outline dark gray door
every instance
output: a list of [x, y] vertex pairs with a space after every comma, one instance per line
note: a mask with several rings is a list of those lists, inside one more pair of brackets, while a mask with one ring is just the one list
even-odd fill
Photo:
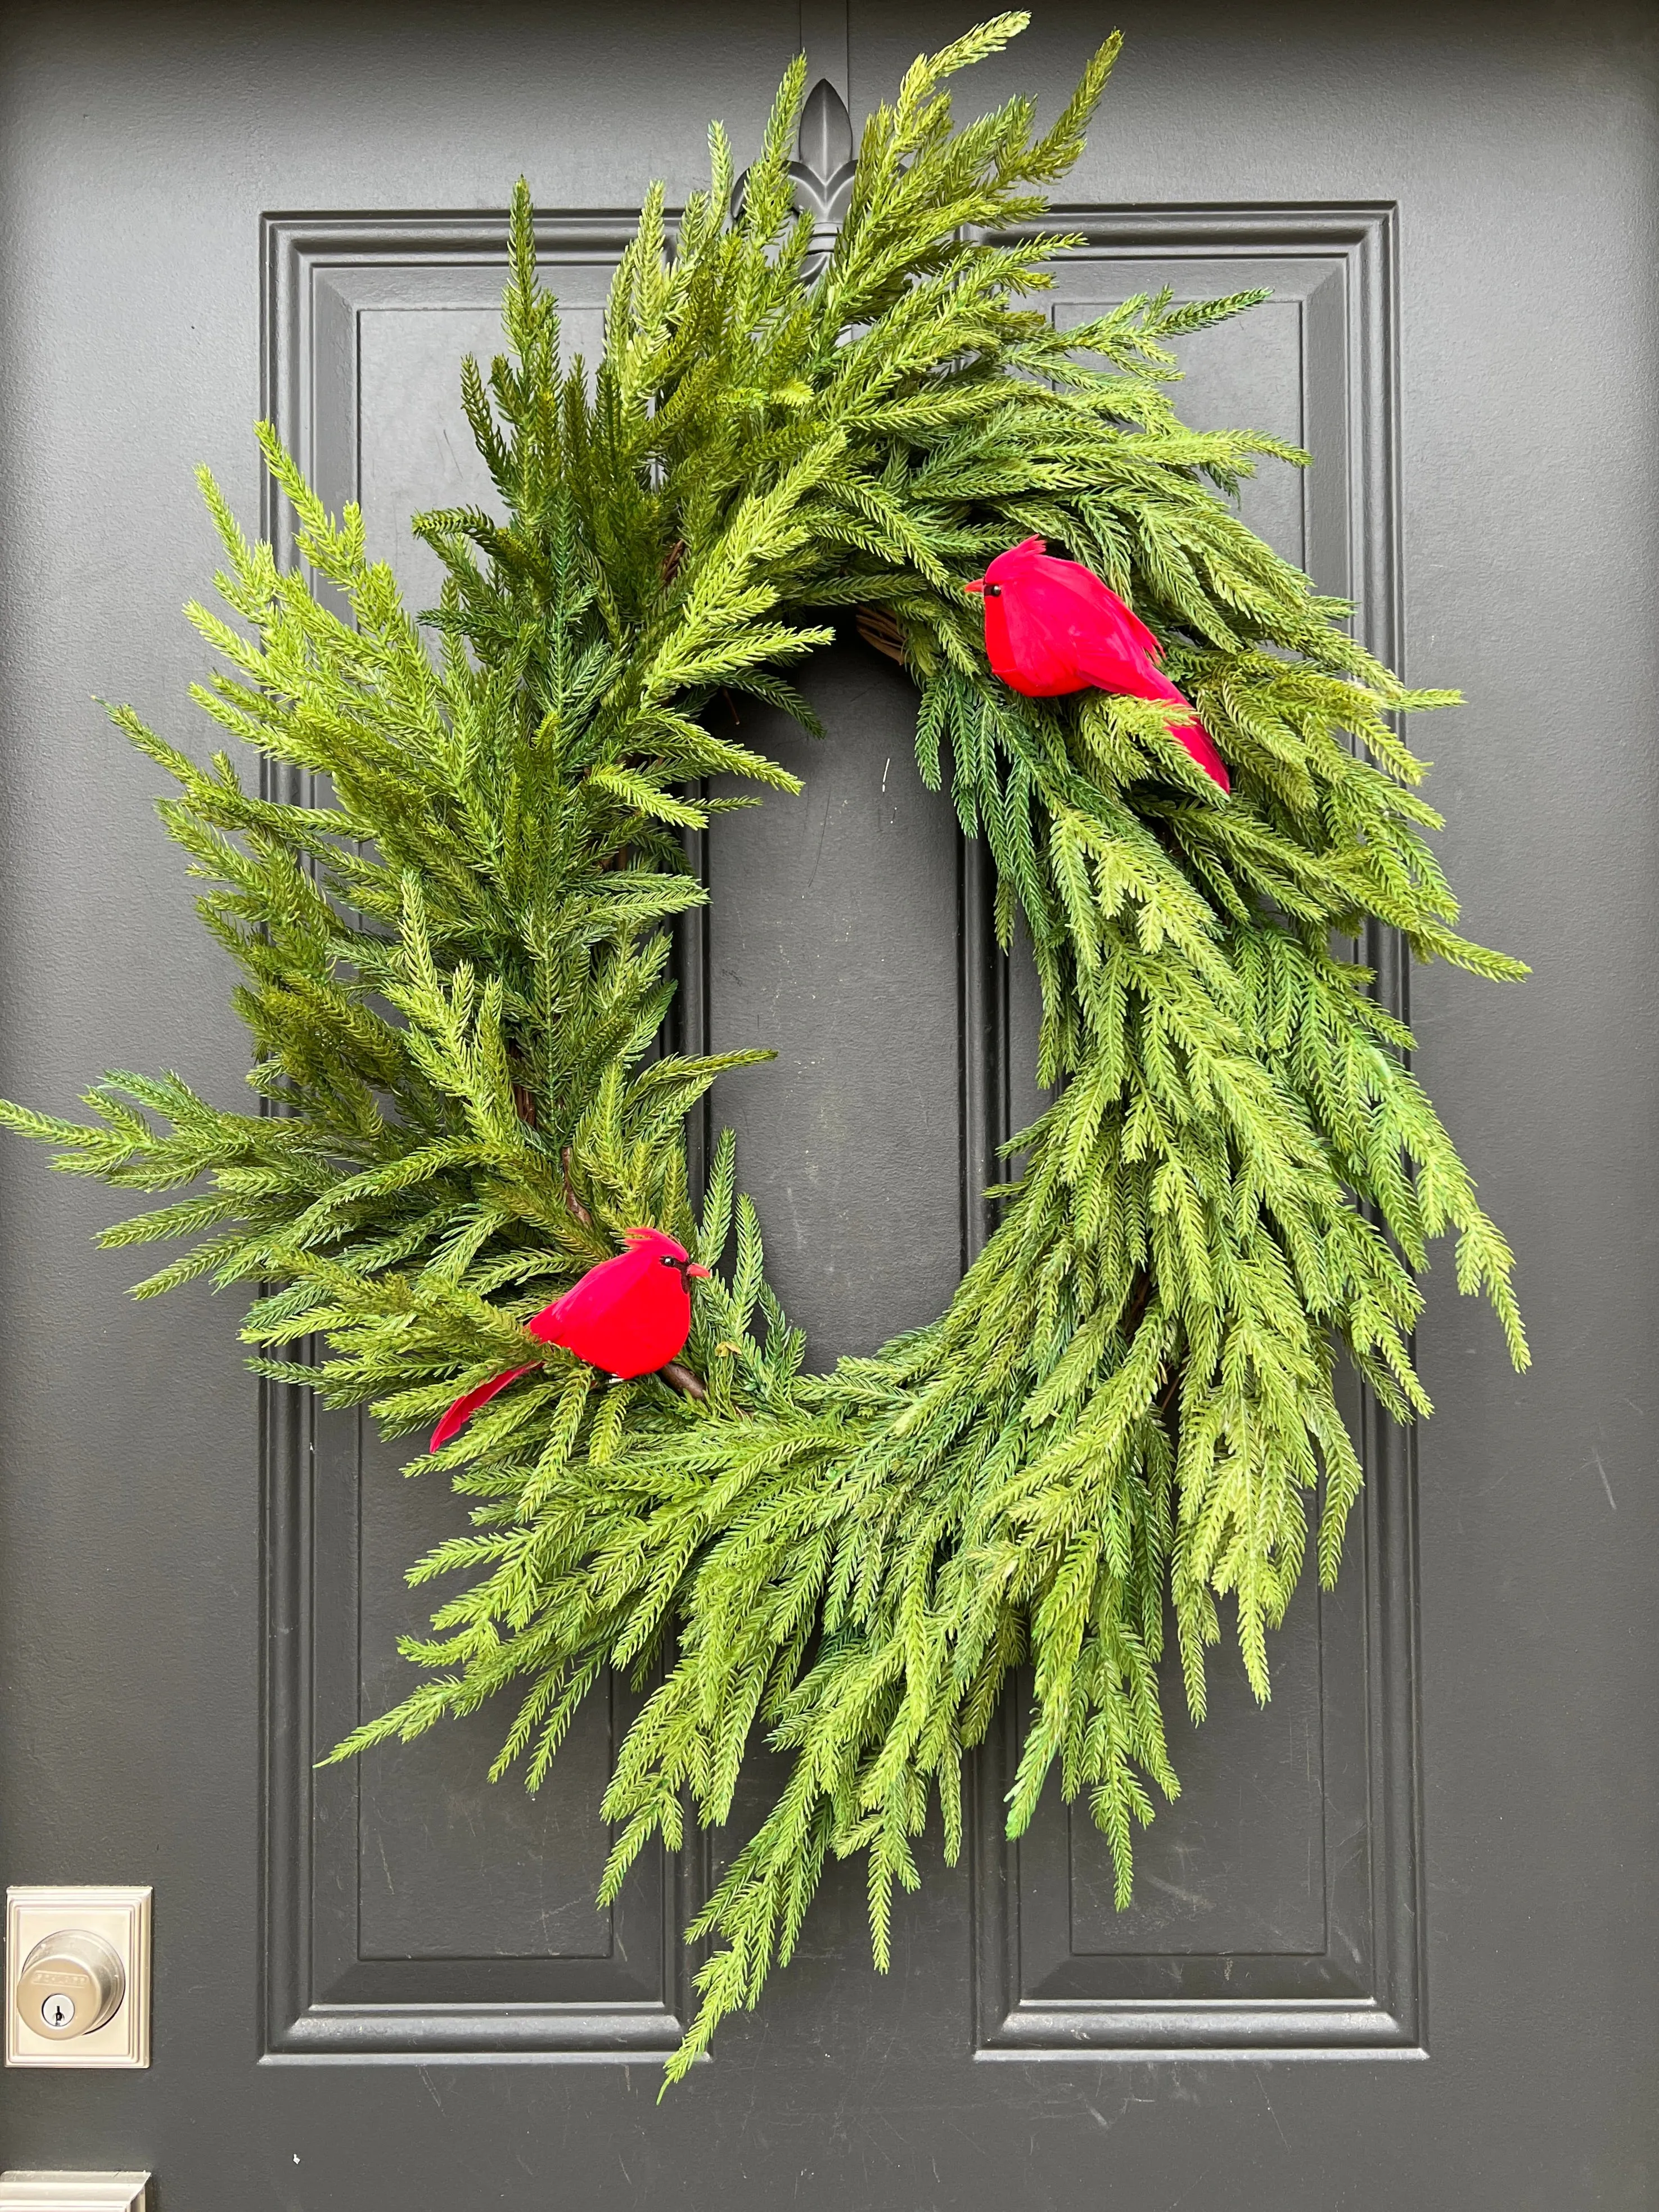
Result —
[[[1167, 281], [1195, 294], [1269, 283], [1273, 304], [1190, 349], [1188, 411], [1312, 447], [1306, 484], [1275, 473], [1245, 511], [1322, 583], [1352, 594], [1365, 635], [1418, 681], [1461, 684], [1471, 704], [1436, 725], [1434, 789], [1474, 932], [1538, 973], [1522, 990], [1436, 970], [1411, 984], [1413, 1014], [1443, 1114], [1516, 1244], [1537, 1359], [1528, 1381], [1443, 1270], [1431, 1281], [1423, 1369], [1440, 1411], [1414, 1446], [1356, 1410], [1370, 1474], [1338, 1595], [1303, 1593], [1264, 1714], [1219, 1666], [1206, 1728], [1176, 1743], [1182, 1804], [1159, 1820], [1119, 1917], [1088, 1825], [1049, 1807], [1017, 1850], [1001, 1841], [1000, 1790], [1018, 1727], [985, 1759], [969, 1862], [903, 1910], [885, 1980], [870, 1971], [857, 1881], [829, 1881], [801, 1957], [659, 2108], [659, 2057], [686, 2000], [674, 1923], [708, 1874], [646, 1867], [612, 1912], [592, 1906], [604, 1840], [594, 1808], [626, 1698], [594, 1700], [538, 1801], [488, 1786], [493, 1721], [314, 1773], [312, 1760], [359, 1714], [394, 1693], [396, 1631], [419, 1617], [400, 1571], [457, 1510], [437, 1485], [409, 1485], [356, 1425], [267, 1406], [238, 1364], [233, 1309], [196, 1291], [136, 1310], [120, 1256], [90, 1250], [100, 1190], [0, 1152], [0, 1878], [154, 1883], [155, 2063], [147, 2074], [12, 2074], [0, 2164], [150, 2168], [162, 2212], [471, 2212], [484, 2206], [1140, 2207], [1140, 2212], [1638, 2212], [1656, 2203], [1654, 1507], [1658, 435], [1653, 271], [1656, 44], [1630, 6], [1127, 4], [1128, 51], [1084, 167], [1066, 188], [1085, 239], [1055, 313]], [[105, 1066], [175, 1067], [228, 1101], [241, 1080], [223, 973], [149, 810], [156, 778], [112, 736], [88, 695], [128, 697], [184, 743], [210, 744], [185, 702], [198, 653], [178, 612], [213, 559], [190, 466], [205, 459], [246, 518], [260, 511], [250, 420], [275, 412], [331, 501], [361, 493], [376, 541], [424, 588], [400, 537], [408, 513], [471, 483], [453, 397], [459, 356], [489, 348], [511, 179], [535, 187], [568, 327], [590, 353], [607, 272], [647, 179], [697, 183], [708, 117], [723, 116], [741, 153], [805, 27], [815, 71], [861, 113], [914, 54], [962, 29], [965, 4], [14, 6], [0, 61], [0, 1091], [58, 1110]], [[716, 1114], [738, 1127], [778, 1280], [816, 1358], [865, 1347], [942, 1305], [980, 1232], [987, 1141], [1018, 1111], [1031, 1058], [1024, 986], [986, 962], [978, 857], [921, 787], [908, 690], [856, 642], [824, 655], [825, 747], [757, 732], [802, 767], [808, 788], [711, 841], [714, 908], [687, 969], [687, 1019], [719, 1043], [775, 1044], [780, 1060], [744, 1076]], [[969, 98], [1031, 87], [1051, 105], [1108, 21], [1055, 0]]]

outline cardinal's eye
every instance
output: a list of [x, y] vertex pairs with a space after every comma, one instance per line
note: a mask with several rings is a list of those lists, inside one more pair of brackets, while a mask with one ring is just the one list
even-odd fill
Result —
[[986, 588], [986, 597], [999, 597], [1002, 595], [1002, 587], [995, 585], [988, 585]]
[[660, 1264], [672, 1267], [676, 1263], [672, 1255], [664, 1255], [661, 1259]]

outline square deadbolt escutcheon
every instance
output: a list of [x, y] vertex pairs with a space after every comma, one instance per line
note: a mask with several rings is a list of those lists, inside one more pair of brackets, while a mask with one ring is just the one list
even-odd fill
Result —
[[[6, 2063], [9, 2067], [143, 2068], [149, 2064], [150, 2008], [151, 1890], [148, 1886], [15, 1886], [6, 1892]], [[118, 1994], [94, 2027], [77, 2032], [75, 2014], [88, 2017], [100, 1987]]]

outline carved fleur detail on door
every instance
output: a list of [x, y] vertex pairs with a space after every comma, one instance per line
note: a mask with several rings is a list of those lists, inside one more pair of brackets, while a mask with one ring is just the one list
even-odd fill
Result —
[[[856, 164], [851, 118], [839, 92], [828, 79], [819, 79], [805, 101], [798, 133], [797, 159], [789, 165], [796, 208], [813, 217], [811, 240], [802, 271], [804, 281], [813, 282], [826, 267], [850, 199]], [[748, 179], [747, 171], [734, 187], [732, 215], [741, 214]]]

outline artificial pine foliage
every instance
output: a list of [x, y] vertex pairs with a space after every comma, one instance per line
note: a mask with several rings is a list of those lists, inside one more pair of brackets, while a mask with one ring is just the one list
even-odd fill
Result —
[[[202, 769], [123, 708], [114, 719], [177, 784], [160, 811], [204, 884], [199, 910], [241, 971], [235, 1000], [253, 1036], [252, 1111], [221, 1110], [173, 1076], [110, 1075], [88, 1094], [91, 1125], [0, 1108], [70, 1171], [178, 1198], [106, 1231], [106, 1244], [192, 1239], [137, 1295], [200, 1277], [260, 1286], [243, 1328], [257, 1371], [411, 1434], [498, 1369], [541, 1363], [439, 1455], [470, 1522], [410, 1572], [447, 1585], [409, 1697], [335, 1754], [413, 1735], [515, 1684], [523, 1701], [498, 1763], [541, 1784], [575, 1706], [608, 1666], [657, 1678], [605, 1799], [617, 1835], [604, 1894], [648, 1843], [723, 1821], [757, 1737], [789, 1754], [788, 1778], [690, 1932], [714, 1939], [677, 2075], [792, 1948], [826, 1857], [865, 1855], [876, 1960], [886, 1964], [892, 1885], [916, 1886], [915, 1839], [937, 1806], [948, 1856], [960, 1848], [963, 1755], [984, 1737], [1012, 1668], [1030, 1663], [1035, 1697], [1008, 1822], [1021, 1830], [1052, 1767], [1107, 1834], [1127, 1899], [1133, 1825], [1174, 1793], [1156, 1676], [1170, 1617], [1195, 1715], [1226, 1604], [1257, 1696], [1312, 1527], [1328, 1584], [1361, 1475], [1332, 1387], [1342, 1356], [1401, 1420], [1428, 1411], [1408, 1348], [1429, 1240], [1455, 1231], [1459, 1285], [1485, 1291], [1524, 1366], [1507, 1249], [1406, 1060], [1412, 1039], [1334, 945], [1376, 922], [1486, 977], [1524, 971], [1467, 941], [1425, 833], [1438, 826], [1392, 718], [1455, 696], [1408, 690], [1344, 631], [1346, 613], [1244, 528], [1229, 499], [1260, 456], [1305, 458], [1261, 436], [1183, 428], [1171, 407], [1172, 340], [1253, 304], [1140, 297], [1060, 335], [1032, 303], [1065, 238], [1020, 236], [1077, 155], [1116, 49], [1109, 40], [1046, 135], [1024, 98], [958, 129], [942, 84], [1023, 27], [1005, 15], [916, 65], [865, 129], [850, 206], [826, 270], [810, 283], [788, 175], [804, 69], [786, 80], [734, 218], [731, 150], [714, 128], [711, 183], [671, 228], [653, 192], [612, 286], [601, 362], [562, 360], [555, 303], [537, 283], [528, 191], [514, 195], [504, 356], [464, 373], [463, 403], [502, 510], [434, 512], [416, 524], [448, 579], [423, 635], [350, 509], [331, 520], [267, 427], [258, 435], [325, 596], [243, 535], [210, 478], [228, 616], [190, 611], [222, 666], [194, 696], [236, 740], [313, 781], [308, 805], [255, 795], [226, 753]], [[994, 854], [1002, 942], [1024, 917], [1044, 994], [1039, 1075], [1054, 1102], [1013, 1144], [997, 1231], [938, 1322], [819, 1377], [776, 1303], [727, 1135], [701, 1194], [687, 1190], [684, 1119], [720, 1070], [761, 1056], [653, 1052], [672, 997], [671, 922], [704, 899], [680, 836], [714, 811], [704, 778], [798, 787], [708, 711], [721, 692], [749, 692], [811, 720], [787, 678], [850, 607], [915, 674], [921, 767]], [[1102, 694], [1027, 701], [991, 677], [965, 580], [1029, 534], [1092, 568], [1154, 628], [1233, 776], [1224, 799], [1147, 702]], [[681, 1368], [620, 1387], [524, 1333], [523, 1319], [648, 1222], [712, 1265]]]

